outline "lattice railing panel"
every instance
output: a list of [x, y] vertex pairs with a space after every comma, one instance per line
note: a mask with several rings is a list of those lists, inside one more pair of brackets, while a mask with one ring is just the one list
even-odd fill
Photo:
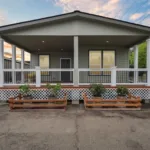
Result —
[[[68, 97], [68, 100], [82, 100], [82, 94], [85, 93], [87, 94], [90, 99], [92, 96], [91, 92], [86, 88], [75, 88], [77, 89], [71, 88], [63, 88], [58, 94], [58, 98], [62, 98], [64, 95], [66, 93]], [[129, 88], [129, 92], [136, 96], [140, 96], [143, 99], [150, 99], [150, 89], [148, 88]], [[15, 96], [19, 93], [18, 89], [0, 89], [0, 100], [5, 101], [6, 99], [7, 101], [9, 97]], [[50, 95], [50, 92], [46, 89], [36, 89], [34, 93], [32, 94], [33, 98], [38, 100], [39, 99], [48, 99], [48, 95]], [[103, 98], [110, 99], [111, 99], [115, 98], [117, 94], [116, 93], [116, 89], [114, 88], [108, 88], [107, 87], [106, 92], [103, 96]]]

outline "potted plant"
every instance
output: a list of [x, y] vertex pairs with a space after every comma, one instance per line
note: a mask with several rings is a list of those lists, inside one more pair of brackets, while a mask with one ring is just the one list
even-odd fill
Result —
[[90, 88], [89, 89], [95, 98], [96, 97], [102, 97], [102, 96], [106, 91], [105, 87], [101, 84], [92, 84]]
[[23, 97], [25, 99], [32, 99], [32, 93], [35, 91], [31, 90], [29, 85], [22, 85], [20, 86], [19, 87], [19, 92]]
[[123, 86], [118, 86], [117, 89], [117, 96], [120, 98], [125, 98], [129, 93], [128, 88], [127, 88]]
[[47, 96], [50, 98], [57, 98], [58, 93], [61, 89], [61, 84], [57, 83], [56, 85], [52, 85], [49, 83], [47, 83], [46, 87], [49, 91], [51, 93]]

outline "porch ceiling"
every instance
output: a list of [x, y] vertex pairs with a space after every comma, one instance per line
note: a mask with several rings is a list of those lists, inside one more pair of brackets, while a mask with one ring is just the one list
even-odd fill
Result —
[[[10, 36], [6, 38], [3, 38], [7, 40], [7, 41], [12, 43], [19, 47], [24, 49], [30, 52], [34, 53], [38, 52], [43, 52], [45, 53], [50, 52], [54, 52], [61, 51], [62, 48], [64, 52], [65, 51], [68, 51], [66, 52], [73, 50], [73, 37], [56, 36], [50, 37], [52, 36]], [[39, 50], [40, 48], [40, 51]]]
[[[118, 46], [123, 47], [131, 47], [136, 44], [138, 44], [142, 42], [148, 38], [145, 36], [94, 36], [96, 37], [91, 36], [87, 36], [85, 37], [81, 37], [79, 38], [79, 42], [84, 45], [84, 44], [95, 45], [99, 45], [107, 47], [114, 47]], [[108, 44], [107, 42], [108, 40]]]
[[[73, 51], [73, 37], [71, 36], [6, 36], [8, 37], [3, 37], [5, 40], [13, 44], [17, 45], [17, 46], [26, 50], [33, 53], [39, 52], [38, 48], [39, 49], [41, 50], [39, 51], [44, 53], [50, 52], [54, 52], [61, 51], [62, 48], [64, 52], [65, 51], [68, 52]], [[110, 47], [118, 47], [116, 46], [123, 47], [130, 47], [134, 45], [134, 44], [138, 44], [147, 38], [146, 36], [80, 36], [79, 39], [79, 44], [82, 45], [92, 45]], [[43, 40], [44, 42], [44, 43], [42, 42]], [[105, 42], [108, 41], [110, 42]]]

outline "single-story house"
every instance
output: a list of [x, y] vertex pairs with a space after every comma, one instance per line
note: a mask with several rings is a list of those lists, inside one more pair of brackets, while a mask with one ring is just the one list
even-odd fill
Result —
[[[44, 89], [40, 86], [50, 83], [54, 84], [59, 83], [63, 84], [64, 90], [70, 90], [70, 99], [80, 99], [81, 91], [86, 89], [91, 83], [101, 83], [107, 86], [110, 97], [117, 85], [124, 85], [128, 86], [131, 92], [138, 95], [146, 99], [150, 99], [150, 89], [149, 91], [150, 83], [150, 27], [109, 18], [78, 11], [75, 11], [70, 13], [44, 18], [23, 22], [8, 25], [0, 27], [0, 100], [8, 99], [9, 96], [16, 94], [17, 90], [15, 87], [22, 84], [29, 84], [35, 87], [44, 95]], [[138, 44], [147, 41], [147, 68], [138, 68]], [[12, 55], [11, 60], [11, 64], [9, 67], [5, 67], [4, 62], [4, 42], [11, 44]], [[129, 68], [129, 53], [131, 46], [135, 52], [134, 64], [134, 68]], [[20, 67], [16, 67], [16, 48], [20, 48], [21, 52]], [[25, 62], [24, 51], [30, 53], [30, 63], [28, 67], [24, 67]]]

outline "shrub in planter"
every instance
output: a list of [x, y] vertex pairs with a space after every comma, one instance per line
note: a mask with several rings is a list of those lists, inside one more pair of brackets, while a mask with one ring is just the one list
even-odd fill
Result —
[[32, 99], [32, 93], [36, 91], [31, 90], [29, 85], [22, 85], [20, 86], [19, 87], [19, 93], [26, 99]]
[[101, 97], [106, 91], [105, 87], [101, 84], [92, 84], [90, 88], [89, 89], [95, 98], [96, 97]]
[[117, 95], [121, 97], [124, 97], [129, 94], [128, 88], [127, 88], [123, 86], [118, 86], [117, 89]]
[[57, 83], [56, 85], [52, 85], [49, 83], [47, 83], [46, 87], [49, 91], [51, 94], [48, 95], [49, 98], [56, 98], [58, 94], [58, 93], [61, 89], [61, 84]]

